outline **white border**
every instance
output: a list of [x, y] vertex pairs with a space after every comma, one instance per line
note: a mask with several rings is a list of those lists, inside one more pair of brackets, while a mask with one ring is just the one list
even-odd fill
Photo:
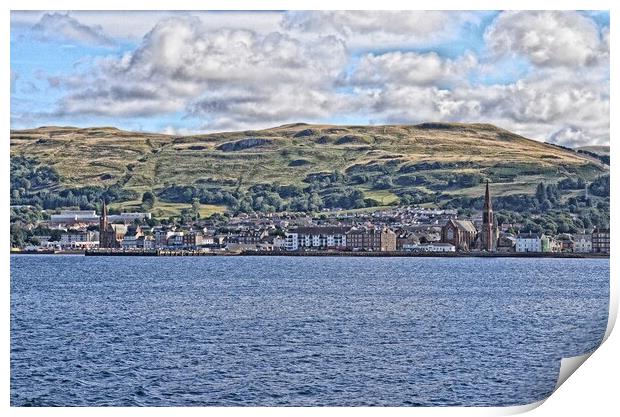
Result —
[[[508, 1], [472, 0], [465, 2], [441, 0], [416, 5], [406, 1], [384, 0], [379, 3], [369, 2], [323, 0], [283, 1], [266, 0], [260, 2], [247, 0], [211, 1], [198, 2], [185, 0], [165, 1], [159, 0], [145, 1], [113, 0], [88, 2], [88, 8], [83, 1], [71, 0], [58, 0], [54, 2], [35, 0], [8, 0], [5, 4], [2, 26], [3, 41], [0, 47], [4, 62], [2, 69], [3, 80], [2, 123], [5, 134], [1, 164], [5, 167], [0, 185], [2, 194], [6, 200], [0, 207], [3, 223], [7, 227], [9, 223], [9, 180], [10, 78], [10, 58], [9, 49], [10, 29], [10, 10], [185, 10], [279, 10], [302, 9], [316, 10], [339, 9], [352, 10], [356, 9], [405, 10], [409, 9], [460, 10], [535, 9], [592, 10], [611, 10], [611, 39], [617, 39], [618, 32], [615, 23], [614, 3], [610, 1], [577, 1], [571, 0], [559, 2], [526, 0], [520, 1]], [[576, 376], [571, 378], [540, 406], [533, 411], [531, 415], [608, 415], [610, 410], [617, 409], [618, 355], [620, 342], [617, 332], [610, 334], [617, 315], [618, 301], [617, 276], [618, 266], [615, 245], [612, 245], [610, 319], [606, 335], [608, 339], [577, 372]], [[59, 416], [84, 415], [107, 415], [112, 412], [127, 415], [169, 416], [178, 414], [189, 415], [202, 415], [205, 411], [212, 415], [229, 415], [239, 413], [257, 415], [315, 415], [318, 410], [309, 408], [151, 408], [83, 408], [33, 409], [9, 407], [9, 365], [10, 351], [9, 328], [10, 319], [9, 234], [7, 229], [3, 234], [0, 250], [4, 282], [2, 293], [3, 319], [0, 323], [3, 336], [0, 346], [3, 359], [0, 369], [4, 377], [0, 383], [2, 391], [1, 404], [3, 415], [55, 415]], [[381, 414], [400, 415], [502, 415], [524, 412], [541, 405], [542, 402], [526, 406], [498, 408], [323, 408], [318, 412], [328, 415], [352, 414], [359, 415]], [[612, 191], [611, 208], [617, 207], [618, 191], [615, 171], [612, 167]], [[617, 65], [617, 51], [612, 40], [611, 64], [612, 74]], [[617, 91], [613, 74], [611, 85], [611, 115]], [[615, 120], [611, 117], [611, 138], [617, 130]], [[611, 216], [611, 228], [618, 231], [616, 218]]]

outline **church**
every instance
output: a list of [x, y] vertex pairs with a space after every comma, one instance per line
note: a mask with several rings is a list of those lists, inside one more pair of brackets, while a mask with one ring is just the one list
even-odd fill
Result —
[[468, 251], [473, 248], [476, 237], [477, 230], [472, 222], [468, 220], [463, 220], [449, 219], [447, 223], [442, 227], [441, 236], [441, 243], [451, 243], [458, 251]]
[[441, 242], [453, 244], [458, 251], [468, 251], [473, 249], [482, 251], [493, 252], [497, 251], [497, 246], [499, 235], [499, 230], [494, 216], [490, 194], [488, 180], [486, 186], [484, 205], [483, 209], [481, 230], [479, 232], [472, 222], [468, 220], [449, 219], [447, 223], [442, 227], [441, 234]]

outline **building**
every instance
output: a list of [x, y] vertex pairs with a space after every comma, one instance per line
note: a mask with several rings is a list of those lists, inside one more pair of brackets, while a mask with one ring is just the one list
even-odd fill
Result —
[[574, 242], [573, 238], [574, 237], [569, 234], [563, 234], [559, 236], [558, 235], [557, 239], [560, 245], [560, 251], [563, 252], [574, 252]]
[[437, 252], [442, 253], [456, 252], [456, 247], [450, 243], [436, 242], [429, 242], [431, 243], [409, 244], [404, 245], [403, 250], [417, 252]]
[[181, 231], [175, 231], [170, 233], [169, 233], [166, 244], [165, 246], [173, 248], [179, 248], [183, 247], [185, 242], [184, 237], [184, 233]]
[[117, 231], [108, 221], [107, 214], [107, 206], [104, 200], [103, 202], [102, 209], [102, 213], [100, 217], [99, 234], [99, 248], [116, 248], [120, 247], [119, 238]]
[[[562, 242], [559, 240], [552, 237], [548, 237], [548, 250], [546, 251], [556, 253], [562, 252]], [[544, 249], [543, 247], [543, 251], [545, 251]]]
[[357, 250], [378, 252], [395, 251], [396, 249], [396, 234], [391, 230], [387, 228], [380, 229], [372, 228], [353, 228], [346, 233], [346, 248], [350, 250]]
[[493, 213], [491, 197], [490, 198], [489, 184], [488, 179], [486, 183], [485, 198], [482, 219], [482, 226], [480, 234], [480, 249], [489, 252], [495, 252], [497, 249], [497, 243], [499, 236], [498, 227]]
[[344, 249], [346, 246], [346, 232], [350, 230], [350, 227], [330, 226], [313, 226], [307, 227], [303, 226], [292, 230], [286, 233], [286, 249], [290, 251], [305, 249]]
[[156, 247], [161, 248], [166, 247], [168, 243], [168, 239], [172, 234], [173, 232], [169, 230], [159, 228], [154, 231], [155, 245]]
[[285, 250], [286, 248], [286, 237], [276, 236], [275, 236], [272, 243], [273, 245], [274, 250]]
[[138, 249], [141, 245], [143, 249], [142, 241], [139, 246], [139, 239], [144, 236], [142, 230], [139, 226], [129, 226], [120, 244], [123, 249]]
[[267, 229], [263, 229], [257, 230], [252, 229], [248, 230], [241, 231], [234, 239], [228, 239], [230, 240], [236, 242], [234, 243], [246, 244], [250, 245], [260, 243], [269, 235]]
[[96, 213], [94, 210], [64, 210], [59, 214], [54, 214], [50, 216], [50, 220], [49, 222], [50, 226], [64, 225], [85, 224], [89, 224], [96, 225], [100, 221], [100, 217]]
[[419, 239], [417, 235], [410, 231], [405, 230], [401, 230], [396, 237], [396, 251], [400, 251], [404, 250], [404, 246], [406, 245], [419, 244]]
[[138, 237], [136, 244], [138, 249], [148, 250], [152, 250], [156, 249], [155, 244], [155, 240], [153, 236], [147, 236], [141, 235], [143, 236]]
[[[522, 253], [537, 252], [543, 252], [545, 248], [543, 241], [544, 235], [541, 233], [534, 233], [531, 232], [527, 233], [518, 233], [516, 240], [516, 252]], [[546, 246], [548, 247], [548, 243]]]
[[497, 252], [507, 253], [511, 252], [515, 252], [516, 242], [516, 237], [508, 233], [504, 233], [499, 236], [497, 247]]
[[194, 249], [203, 244], [203, 237], [202, 233], [198, 231], [191, 230], [183, 233], [182, 238], [182, 246], [186, 248], [190, 248]]
[[99, 240], [99, 233], [96, 231], [85, 231], [81, 232], [72, 232], [61, 235], [60, 242], [61, 246], [70, 246], [74, 243], [89, 242], [95, 242]]
[[589, 253], [593, 251], [592, 244], [592, 233], [584, 233], [578, 234], [573, 234], [573, 251], [580, 253]]
[[610, 229], [604, 229], [596, 228], [592, 233], [592, 252], [597, 253], [605, 253], [610, 254]]
[[468, 220], [463, 220], [449, 219], [445, 225], [441, 228], [441, 242], [450, 244], [462, 251], [467, 251], [472, 247], [476, 237], [477, 231], [473, 223]]

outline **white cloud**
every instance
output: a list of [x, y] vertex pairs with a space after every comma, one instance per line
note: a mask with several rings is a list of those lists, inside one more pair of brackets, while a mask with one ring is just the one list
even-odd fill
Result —
[[427, 121], [455, 121], [491, 123], [531, 138], [545, 141], [552, 140], [557, 142], [561, 139], [556, 134], [558, 130], [569, 124], [580, 129], [581, 135], [571, 137], [573, 142], [605, 144], [609, 139], [609, 95], [608, 84], [597, 78], [575, 79], [570, 71], [553, 70], [544, 72], [528, 78], [504, 85], [473, 85], [463, 83], [448, 89], [441, 89], [431, 85], [408, 85], [404, 83], [389, 83], [370, 87], [360, 86], [357, 94], [359, 101], [374, 119], [391, 123], [415, 123]]
[[45, 39], [59, 39], [67, 41], [71, 41], [83, 44], [88, 44], [106, 46], [111, 46], [115, 43], [109, 37], [105, 35], [101, 27], [97, 25], [93, 26], [89, 26], [81, 23], [76, 19], [66, 14], [54, 13], [45, 13], [40, 19], [32, 28], [33, 32]]
[[566, 126], [555, 132], [550, 136], [550, 142], [558, 144], [563, 146], [567, 146], [571, 147], [578, 146], [586, 144], [594, 144], [591, 137], [581, 129], [575, 126], [570, 125]]
[[[83, 10], [79, 11], [56, 11], [70, 17], [89, 27], [97, 27], [109, 38], [119, 41], [139, 41], [159, 22], [171, 17], [193, 16], [199, 18], [210, 30], [227, 29], [241, 29], [250, 30], [257, 33], [268, 33], [279, 28], [283, 13], [264, 11], [259, 12], [249, 11], [162, 11], [156, 10], [134, 11], [92, 11]], [[11, 27], [31, 27], [37, 24], [46, 13], [39, 11], [11, 11]]]
[[395, 51], [377, 55], [371, 53], [363, 56], [351, 77], [351, 82], [356, 84], [381, 85], [388, 83], [403, 85], [443, 85], [463, 82], [468, 72], [476, 66], [477, 60], [473, 54], [468, 53], [456, 60], [446, 59], [433, 52], [426, 53], [406, 52]]
[[86, 76], [79, 87], [61, 101], [59, 113], [129, 116], [166, 113], [186, 109], [196, 117], [206, 117], [206, 124], [220, 126], [235, 123], [239, 126], [258, 122], [262, 123], [290, 118], [324, 117], [332, 106], [333, 84], [339, 78], [347, 59], [345, 44], [333, 36], [322, 37], [313, 43], [303, 43], [283, 33], [274, 32], [264, 35], [245, 30], [220, 29], [212, 32], [200, 19], [185, 16], [170, 18], [158, 23], [144, 38], [141, 45], [134, 51], [119, 58], [107, 58], [99, 62], [99, 73], [94, 77]]
[[513, 54], [519, 54], [525, 56], [535, 65], [552, 67], [569, 66], [590, 66], [606, 60], [609, 54], [608, 35], [602, 34], [593, 20], [577, 12], [569, 11], [507, 11], [500, 14], [485, 34], [485, 39], [490, 49], [498, 55]]
[[314, 35], [319, 34], [334, 34], [343, 38], [351, 48], [385, 49], [401, 45], [416, 46], [452, 39], [457, 36], [464, 22], [479, 23], [481, 14], [472, 12], [428, 11], [292, 11], [286, 13], [282, 23], [284, 29], [293, 33]]

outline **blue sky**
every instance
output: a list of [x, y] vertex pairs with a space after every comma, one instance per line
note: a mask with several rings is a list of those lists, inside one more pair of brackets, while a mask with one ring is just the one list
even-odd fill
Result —
[[347, 124], [417, 123], [431, 121], [489, 122], [536, 139], [572, 146], [609, 143], [609, 12], [308, 12], [11, 12], [11, 127], [17, 129], [44, 125], [115, 126], [123, 129], [175, 133], [206, 132], [267, 127], [292, 122]]

